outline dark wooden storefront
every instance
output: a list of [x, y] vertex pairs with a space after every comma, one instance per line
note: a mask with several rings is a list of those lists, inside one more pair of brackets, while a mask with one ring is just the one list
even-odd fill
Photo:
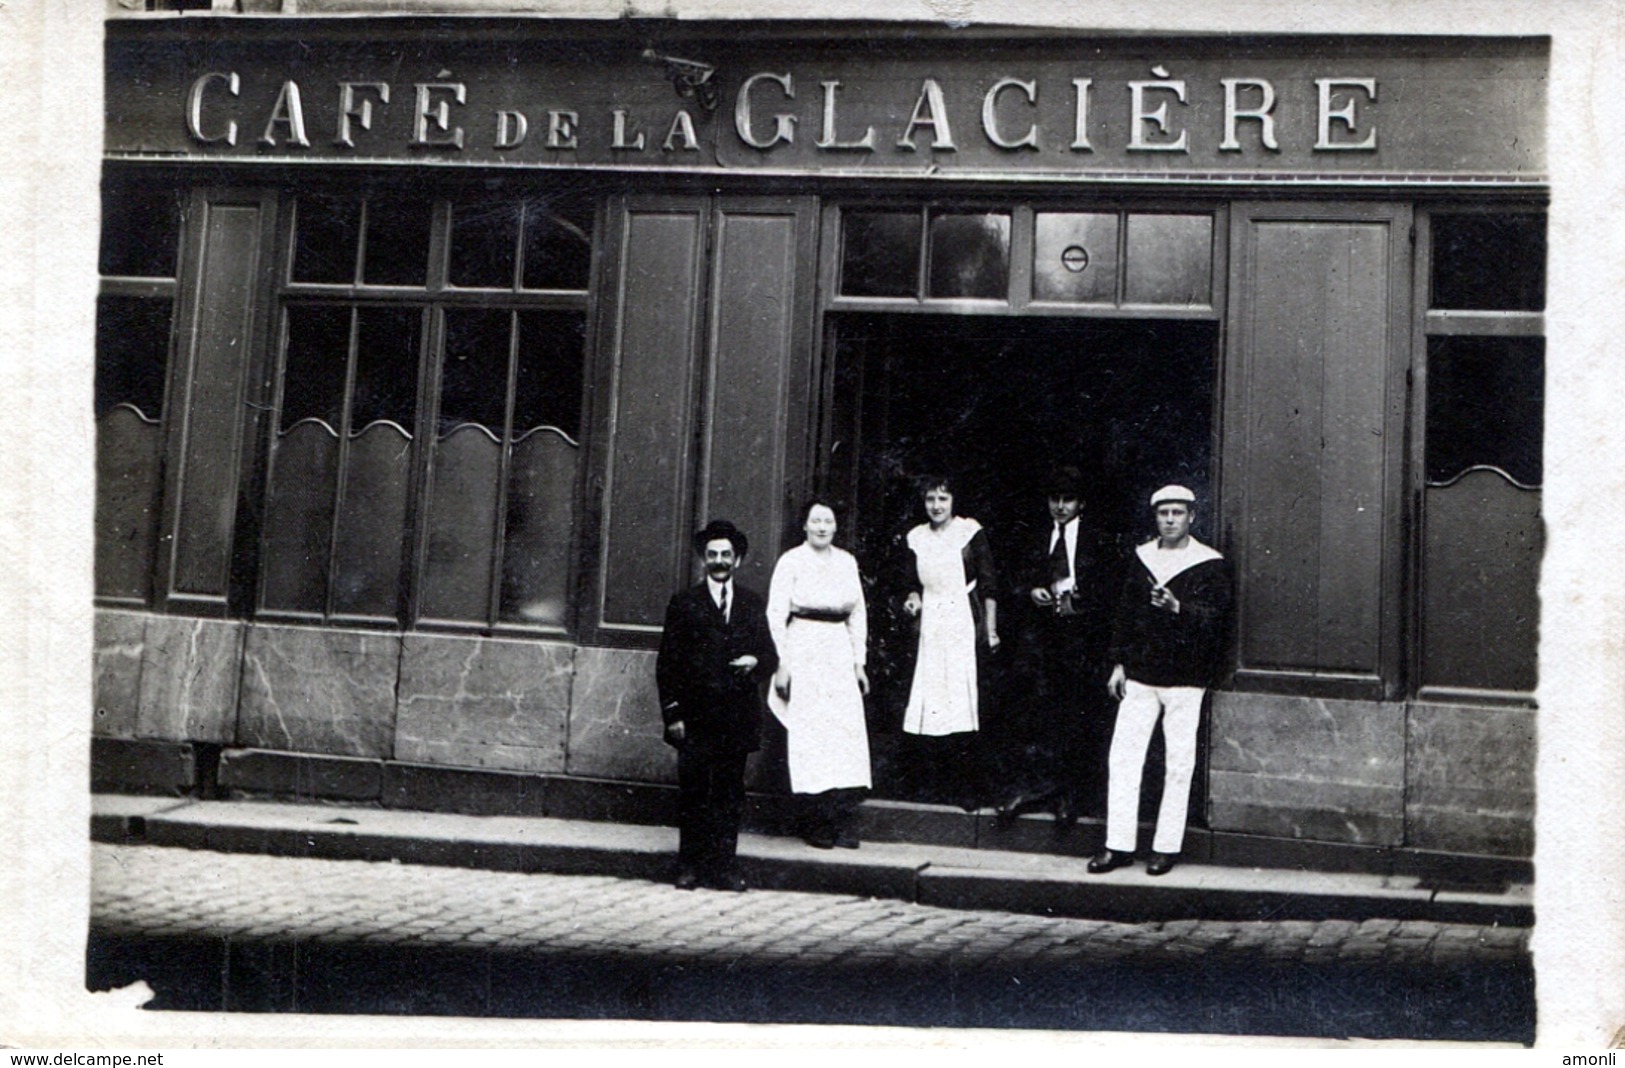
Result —
[[[672, 779], [651, 693], [653, 649], [666, 596], [692, 577], [685, 533], [720, 515], [753, 532], [746, 581], [762, 589], [800, 498], [816, 486], [853, 504], [848, 541], [875, 554], [900, 522], [878, 469], [881, 394], [894, 420], [929, 405], [928, 389], [989, 375], [989, 366], [910, 385], [930, 357], [1008, 360], [1027, 377], [1072, 351], [1096, 360], [1036, 385], [1076, 393], [1087, 416], [1060, 445], [1111, 485], [1103, 506], [1130, 545], [1143, 490], [1177, 475], [1210, 501], [1199, 532], [1234, 559], [1241, 582], [1233, 682], [1213, 699], [1203, 816], [1238, 843], [1329, 843], [1392, 851], [1528, 856], [1532, 797], [1543, 257], [1543, 41], [1260, 39], [1241, 43], [897, 33], [815, 41], [789, 29], [687, 26], [658, 51], [731, 59], [698, 85], [618, 27], [493, 20], [474, 33], [437, 22], [214, 22], [112, 26], [99, 407], [97, 734], [214, 761], [224, 786], [449, 805], [465, 770], [486, 770], [498, 809], [627, 812], [611, 799]], [[991, 513], [1015, 516], [1043, 473], [978, 458]], [[1173, 432], [1120, 456], [1147, 429], [1111, 404], [1151, 405], [1173, 383]], [[1017, 401], [980, 398], [982, 424], [1026, 436]], [[1485, 281], [1491, 253], [1518, 261]], [[1486, 136], [1484, 114], [1519, 137]]]

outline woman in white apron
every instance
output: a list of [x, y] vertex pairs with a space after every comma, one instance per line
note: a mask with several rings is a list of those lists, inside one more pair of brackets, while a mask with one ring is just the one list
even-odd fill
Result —
[[769, 624], [780, 658], [769, 700], [770, 708], [786, 729], [791, 791], [809, 797], [806, 838], [813, 846], [857, 848], [856, 815], [864, 793], [871, 785], [870, 753], [863, 699], [870, 689], [866, 672], [867, 612], [856, 558], [831, 544], [838, 524], [832, 507], [815, 500], [802, 513], [806, 542], [780, 556], [771, 581], [767, 607]]
[[997, 580], [986, 532], [976, 520], [955, 515], [953, 483], [946, 477], [932, 476], [921, 481], [922, 500], [928, 521], [909, 531], [906, 541], [912, 559], [911, 588], [903, 605], [905, 613], [920, 620], [918, 655], [903, 724], [904, 734], [914, 737], [908, 759], [912, 791], [935, 803], [956, 803], [970, 811], [980, 807], [984, 786], [976, 740], [981, 711], [979, 654], [998, 649], [996, 589]]

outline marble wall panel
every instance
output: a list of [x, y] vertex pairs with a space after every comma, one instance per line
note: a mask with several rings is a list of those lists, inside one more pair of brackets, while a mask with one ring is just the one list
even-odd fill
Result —
[[98, 736], [133, 738], [137, 732], [142, 651], [147, 617], [146, 613], [99, 609], [94, 614], [93, 682], [93, 733]]
[[236, 743], [241, 745], [305, 753], [388, 758], [392, 748], [401, 638], [393, 634], [255, 624], [247, 635], [243, 660], [242, 692]]
[[395, 759], [417, 763], [554, 773], [563, 772], [575, 648], [557, 643], [421, 634], [404, 637], [394, 744]]
[[1245, 693], [1216, 693], [1213, 700], [1209, 792], [1211, 827], [1218, 830], [1375, 845], [1398, 845], [1404, 836], [1405, 712], [1402, 704]]
[[662, 724], [654, 679], [655, 652], [584, 647], [577, 650], [567, 746], [567, 772], [573, 775], [662, 783], [676, 782], [676, 752], [662, 742]]
[[1348, 783], [1401, 787], [1405, 776], [1405, 712], [1402, 704], [1355, 700], [1339, 700], [1283, 695], [1219, 692], [1212, 696], [1211, 768], [1219, 770]]
[[241, 622], [154, 615], [148, 618], [143, 652], [138, 732], [140, 737], [230, 743], [235, 732], [245, 624]]
[[1531, 709], [1472, 707], [1421, 703], [1410, 706], [1407, 735], [1407, 844], [1424, 849], [1527, 857], [1532, 852], [1535, 797], [1536, 713]]
[[1212, 830], [1320, 841], [1386, 846], [1401, 845], [1405, 831], [1401, 789], [1213, 770], [1209, 776], [1209, 823]]

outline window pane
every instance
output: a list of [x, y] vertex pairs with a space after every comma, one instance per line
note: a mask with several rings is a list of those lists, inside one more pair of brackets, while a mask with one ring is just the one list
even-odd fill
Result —
[[366, 246], [363, 282], [372, 285], [425, 286], [428, 258], [431, 206], [428, 201], [386, 197], [369, 199], [367, 203]]
[[343, 492], [337, 516], [332, 577], [331, 606], [334, 613], [387, 618], [397, 617], [401, 601], [402, 556], [406, 527], [406, 507], [412, 452], [409, 439], [394, 424], [375, 422], [351, 438], [346, 455]]
[[1081, 303], [1114, 303], [1116, 296], [1118, 218], [1115, 213], [1038, 213], [1035, 217], [1033, 296], [1036, 300]]
[[532, 311], [520, 314], [519, 353], [513, 423], [513, 437], [517, 438], [538, 427], [552, 427], [579, 442], [582, 401], [585, 316], [577, 312]]
[[930, 235], [929, 296], [939, 298], [1006, 299], [1008, 292], [1008, 269], [1011, 217], [1007, 214], [943, 214], [932, 217]]
[[315, 418], [322, 420], [335, 434], [341, 422], [348, 361], [351, 312], [349, 307], [341, 305], [291, 305], [288, 309], [288, 339], [283, 375], [280, 429], [286, 432], [302, 419]]
[[1127, 219], [1125, 302], [1183, 305], [1207, 305], [1211, 299], [1212, 219], [1210, 215], [1164, 215], [1130, 214]]
[[317, 614], [325, 613], [331, 539], [340, 448], [335, 431], [322, 424], [306, 421], [278, 436], [273, 445], [272, 466], [264, 524], [262, 560], [262, 605], [268, 609]]
[[521, 205], [515, 202], [494, 202], [459, 205], [454, 208], [450, 244], [449, 280], [452, 286], [512, 289], [515, 284], [515, 272]]
[[524, 288], [531, 289], [586, 290], [589, 284], [592, 245], [593, 201], [584, 197], [572, 197], [546, 202], [534, 202], [527, 206], [525, 217]]
[[99, 270], [103, 275], [169, 278], [175, 277], [181, 214], [181, 193], [175, 190], [120, 186], [102, 191], [102, 221]]
[[562, 627], [566, 622], [571, 539], [575, 517], [576, 484], [580, 447], [549, 431], [540, 429], [516, 441], [511, 453], [500, 605], [501, 619], [536, 625]]
[[355, 284], [356, 266], [361, 217], [361, 202], [356, 199], [340, 199], [318, 196], [301, 196], [297, 202], [295, 216], [295, 254], [292, 279], [299, 282], [341, 284]]
[[157, 422], [150, 422], [126, 408], [118, 408], [96, 422], [95, 587], [97, 596], [122, 598], [146, 603], [150, 597], [155, 540], [160, 510], [163, 432]]
[[375, 421], [384, 420], [392, 422], [408, 433], [413, 432], [419, 358], [419, 335], [422, 313], [417, 307], [359, 308], [357, 358], [350, 419], [351, 433], [358, 433]]
[[98, 418], [118, 404], [130, 404], [149, 420], [157, 420], [161, 415], [172, 319], [172, 301], [168, 298], [100, 296], [97, 303], [97, 330], [94, 410]]
[[1432, 307], [1437, 309], [1541, 311], [1545, 304], [1546, 216], [1527, 213], [1502, 215], [1434, 215], [1432, 219]]
[[871, 212], [852, 212], [844, 215], [841, 293], [852, 296], [918, 296], [918, 279], [920, 248], [920, 215], [916, 212], [883, 213]]
[[512, 313], [503, 309], [451, 310], [445, 313], [446, 335], [441, 381], [439, 421], [440, 434], [444, 436], [459, 426], [470, 423], [482, 426], [499, 439], [503, 436], [507, 394], [510, 336]]
[[1433, 484], [1448, 483], [1476, 465], [1497, 467], [1523, 486], [1541, 485], [1544, 376], [1544, 340], [1537, 338], [1435, 337], [1429, 339], [1427, 377], [1427, 478]]
[[1422, 557], [1421, 684], [1530, 694], [1536, 689], [1539, 610], [1538, 584], [1543, 543], [1540, 491], [1516, 488], [1496, 473], [1478, 471], [1450, 485], [1426, 487]]
[[425, 566], [421, 582], [421, 613], [424, 618], [485, 622], [489, 618], [503, 446], [477, 425], [466, 424], [436, 440], [432, 477], [428, 489]]

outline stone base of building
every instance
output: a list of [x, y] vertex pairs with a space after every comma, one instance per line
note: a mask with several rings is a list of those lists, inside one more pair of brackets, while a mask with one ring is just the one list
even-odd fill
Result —
[[[662, 741], [652, 651], [430, 633], [405, 634], [186, 618], [103, 609], [97, 619], [94, 787], [120, 791], [322, 799], [407, 809], [665, 824], [675, 818], [675, 756]], [[1435, 875], [1467, 883], [1526, 878], [1532, 849], [1535, 710], [1220, 692], [1211, 699], [1206, 790], [1186, 852], [1193, 861]], [[1100, 827], [1089, 820], [1065, 830], [1036, 815], [1000, 828], [991, 815], [876, 800], [864, 806], [868, 838], [1081, 855], [1100, 848]], [[795, 834], [796, 810], [768, 759], [751, 761], [751, 829]]]
[[[675, 824], [676, 789], [668, 785], [430, 766], [263, 750], [226, 750], [203, 758], [191, 743], [96, 738], [92, 748], [93, 785], [103, 791], [348, 803], [414, 811], [606, 821], [653, 825]], [[1193, 862], [1235, 866], [1417, 876], [1445, 887], [1482, 888], [1532, 881], [1532, 865], [1525, 859], [1251, 835], [1194, 826], [1187, 833], [1185, 856]], [[1071, 826], [1056, 825], [1048, 815], [1024, 817], [1006, 826], [988, 812], [966, 813], [956, 808], [871, 799], [861, 809], [860, 835], [867, 841], [928, 843], [967, 848], [1088, 857], [1104, 843], [1104, 821], [1083, 818]], [[744, 828], [755, 833], [792, 836], [799, 831], [797, 798], [783, 795], [751, 793]]]

